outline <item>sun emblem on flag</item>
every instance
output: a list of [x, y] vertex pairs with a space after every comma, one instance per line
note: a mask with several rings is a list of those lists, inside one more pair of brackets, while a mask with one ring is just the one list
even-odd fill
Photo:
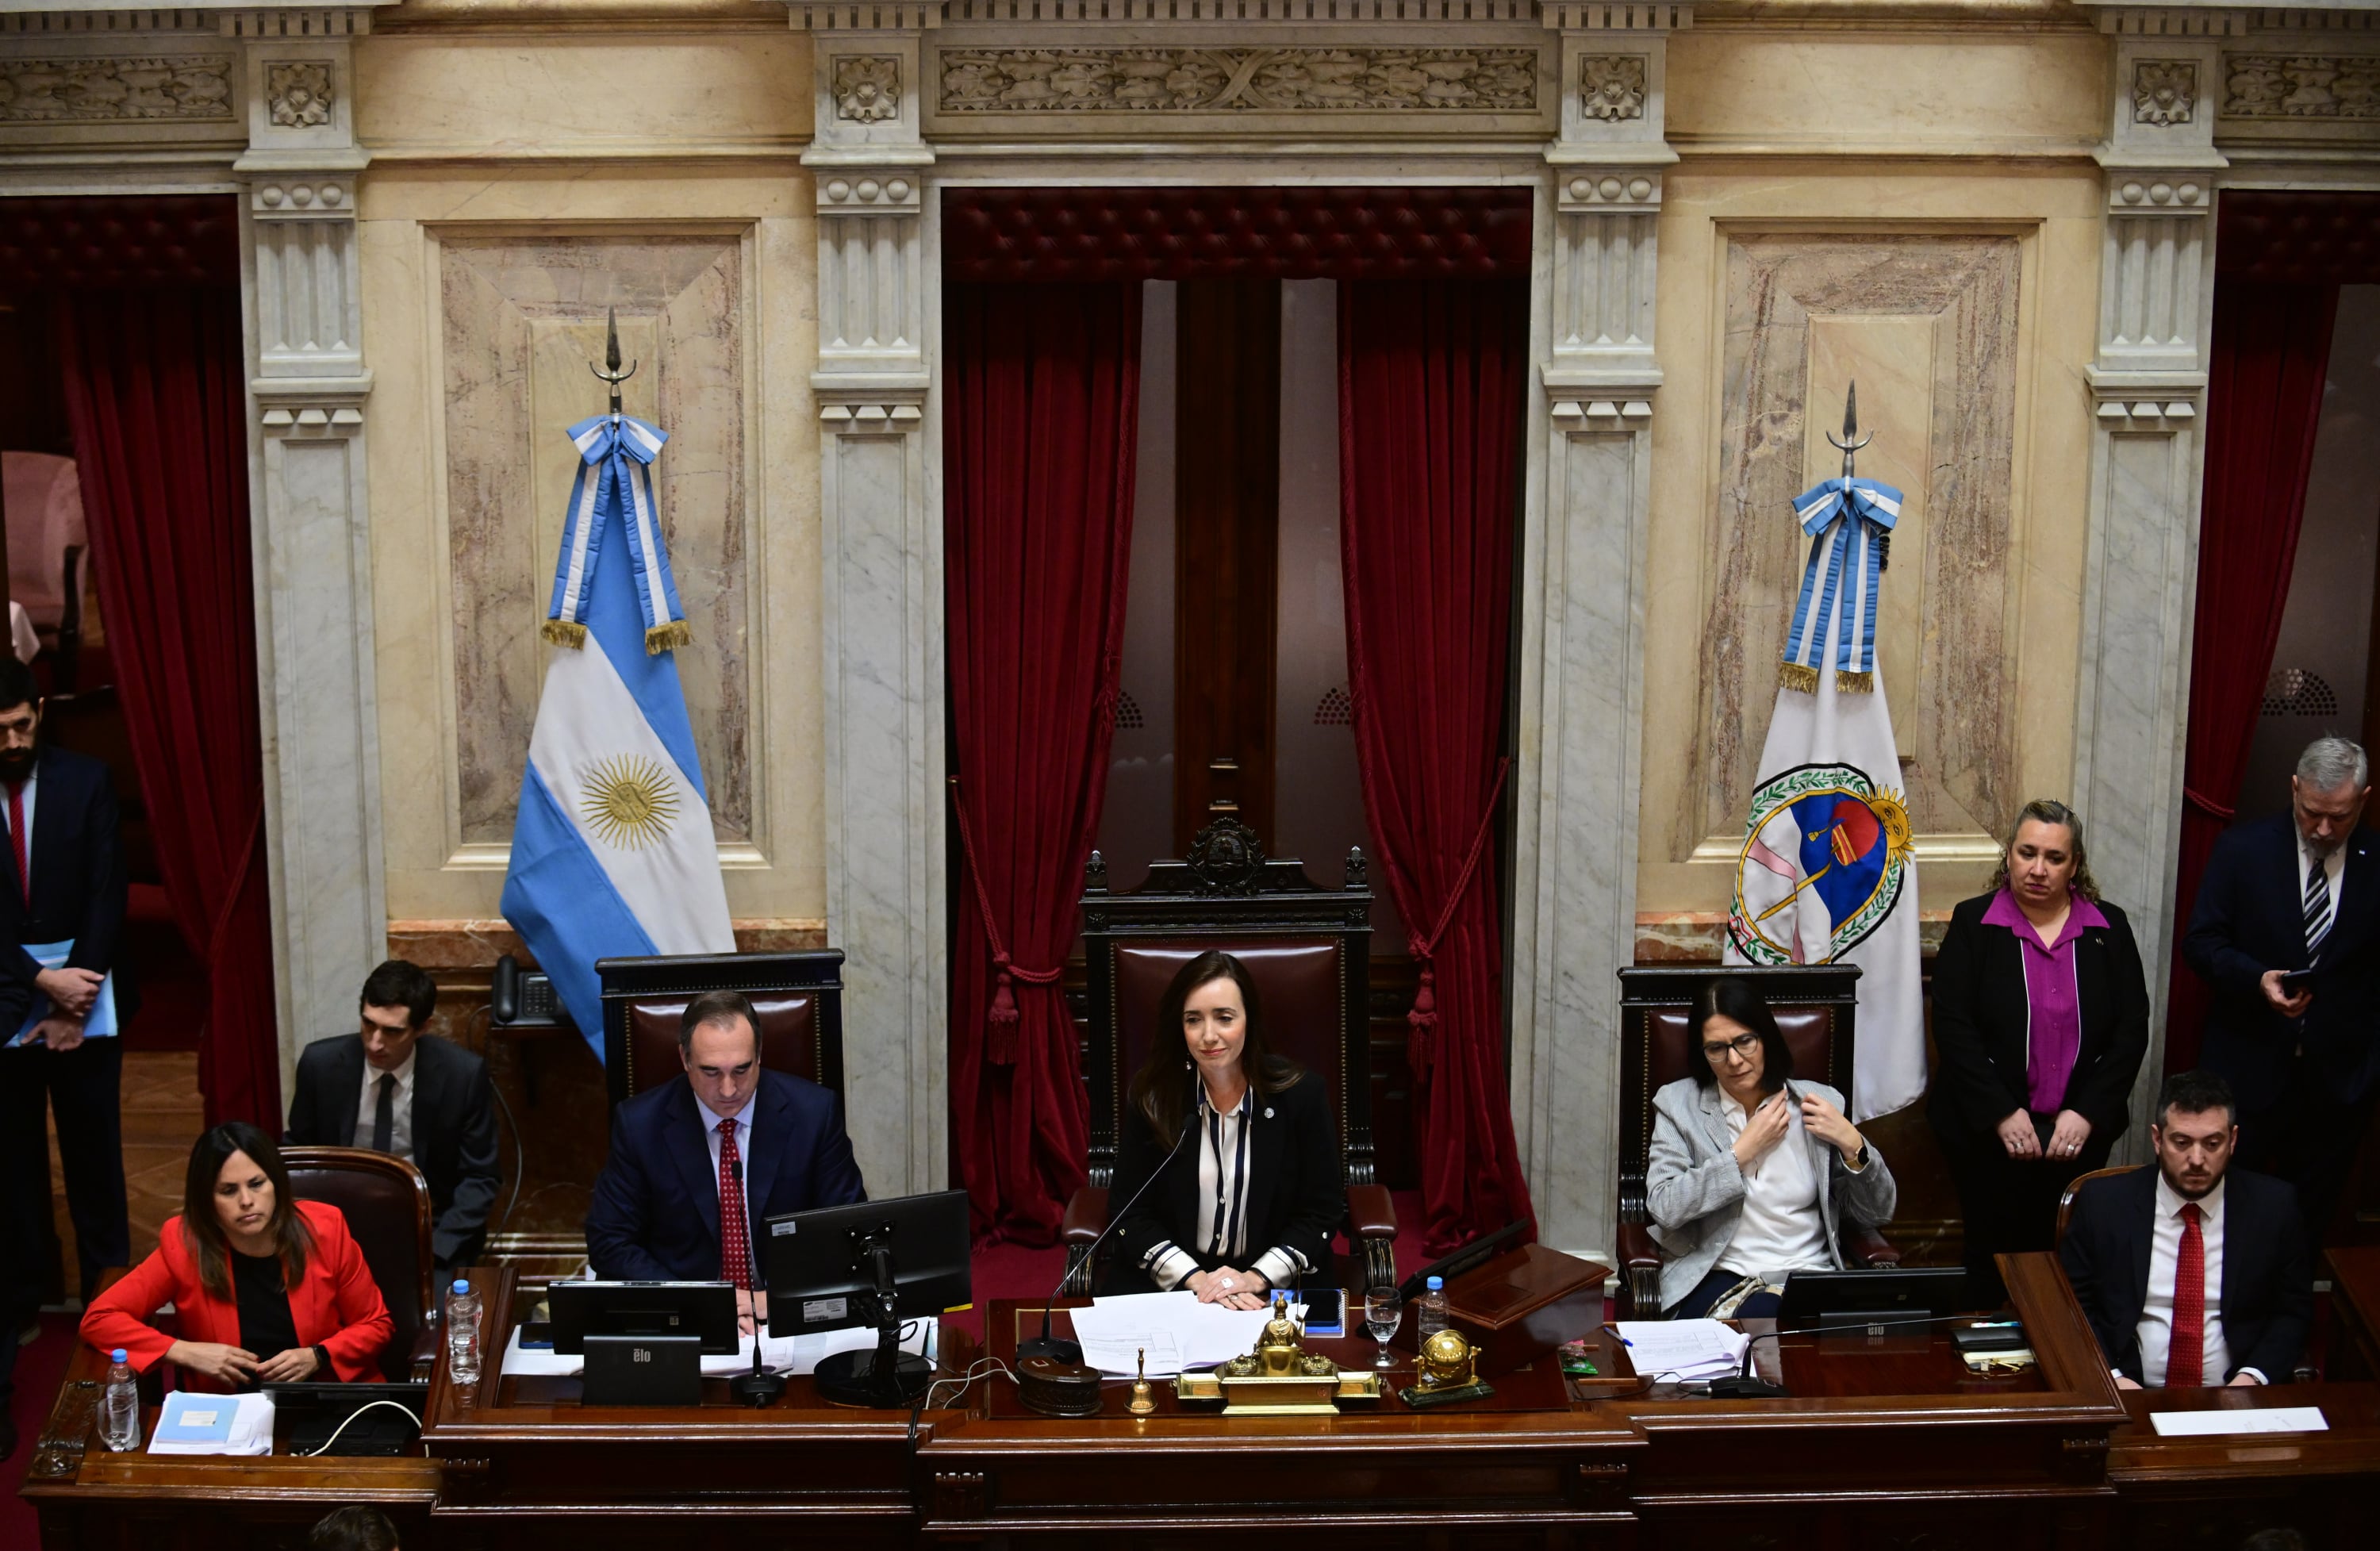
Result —
[[657, 761], [644, 756], [625, 755], [597, 762], [588, 772], [581, 799], [581, 814], [586, 823], [605, 842], [621, 849], [641, 848], [665, 837], [678, 815], [679, 800], [675, 787]]

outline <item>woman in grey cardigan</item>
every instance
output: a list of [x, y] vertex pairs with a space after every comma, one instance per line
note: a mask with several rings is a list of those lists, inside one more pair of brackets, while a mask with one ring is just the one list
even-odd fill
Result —
[[1779, 1284], [1792, 1269], [1841, 1269], [1840, 1219], [1875, 1228], [1890, 1219], [1897, 1190], [1887, 1165], [1843, 1114], [1843, 1096], [1823, 1084], [1791, 1081], [1791, 1052], [1760, 995], [1741, 978], [1707, 982], [1692, 1006], [1687, 1076], [1658, 1091], [1646, 1177], [1652, 1235], [1662, 1247], [1661, 1298], [1669, 1317], [1771, 1317], [1778, 1312]]

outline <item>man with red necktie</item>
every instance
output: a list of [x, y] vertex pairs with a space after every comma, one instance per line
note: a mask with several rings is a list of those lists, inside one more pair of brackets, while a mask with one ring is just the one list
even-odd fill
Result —
[[609, 1280], [724, 1280], [735, 1284], [746, 1334], [767, 1311], [754, 1226], [772, 1216], [857, 1202], [866, 1195], [834, 1093], [795, 1075], [762, 1069], [754, 1010], [740, 993], [721, 990], [698, 997], [685, 1009], [679, 1037], [684, 1076], [638, 1094], [613, 1111], [610, 1154], [595, 1186], [585, 1230], [594, 1273]]
[[2289, 1382], [2303, 1349], [2312, 1312], [2311, 1276], [2293, 1188], [2279, 1180], [2229, 1166], [2237, 1141], [2236, 1107], [2228, 1084], [2217, 1075], [2192, 1072], [2169, 1076], [2160, 1093], [2152, 1136], [2157, 1166], [2086, 1181], [2078, 1191], [2059, 1254], [2067, 1276], [2122, 1388]]

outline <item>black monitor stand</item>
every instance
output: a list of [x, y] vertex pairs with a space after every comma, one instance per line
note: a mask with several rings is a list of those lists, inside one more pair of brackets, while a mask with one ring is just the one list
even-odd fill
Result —
[[819, 1392], [831, 1402], [856, 1407], [899, 1409], [913, 1407], [925, 1394], [932, 1377], [932, 1364], [921, 1356], [900, 1350], [901, 1322], [897, 1313], [896, 1285], [889, 1231], [852, 1230], [853, 1245], [871, 1269], [878, 1309], [879, 1340], [873, 1351], [844, 1351], [821, 1359], [813, 1375]]

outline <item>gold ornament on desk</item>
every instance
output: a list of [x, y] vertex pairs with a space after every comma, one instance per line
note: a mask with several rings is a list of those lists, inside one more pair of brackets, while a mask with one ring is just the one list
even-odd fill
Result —
[[1486, 1398], [1494, 1395], [1494, 1388], [1476, 1377], [1477, 1349], [1459, 1331], [1449, 1327], [1433, 1334], [1423, 1342], [1416, 1358], [1419, 1383], [1400, 1392], [1400, 1397], [1409, 1408], [1423, 1409]]
[[1304, 1351], [1302, 1327], [1290, 1316], [1286, 1294], [1276, 1294], [1272, 1316], [1267, 1323], [1253, 1351], [1222, 1363], [1210, 1373], [1184, 1374], [1175, 1380], [1177, 1399], [1186, 1403], [1223, 1400], [1225, 1415], [1331, 1414], [1346, 1401], [1377, 1401], [1383, 1391], [1377, 1374], [1343, 1372], [1330, 1358]]
[[1137, 1350], [1136, 1376], [1131, 1391], [1131, 1397], [1127, 1409], [1129, 1413], [1135, 1416], [1146, 1416], [1153, 1413], [1156, 1409], [1152, 1389], [1146, 1376], [1146, 1349]]

